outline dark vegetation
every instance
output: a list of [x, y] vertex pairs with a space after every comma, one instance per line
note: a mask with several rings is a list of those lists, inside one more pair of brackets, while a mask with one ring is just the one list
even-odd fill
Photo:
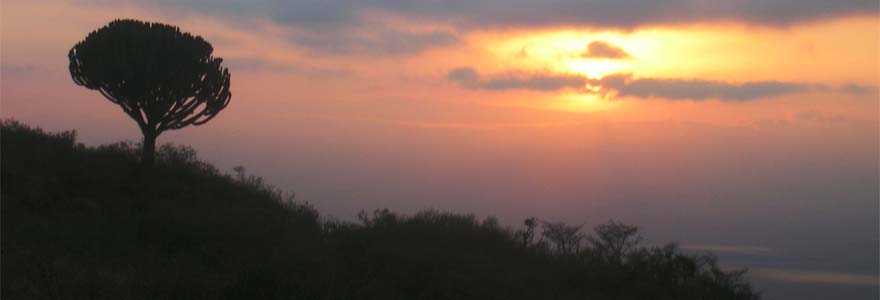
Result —
[[165, 145], [158, 149], [154, 167], [143, 168], [138, 147], [128, 142], [89, 148], [77, 143], [73, 132], [49, 133], [12, 121], [4, 121], [0, 135], [2, 163], [2, 299], [20, 299], [758, 299], [739, 271], [723, 272], [711, 256], [684, 254], [674, 244], [658, 247], [641, 247], [637, 227], [614, 222], [605, 223], [587, 235], [578, 226], [527, 219], [519, 230], [504, 228], [495, 220], [430, 210], [406, 217], [383, 209], [359, 215], [359, 222], [322, 220], [316, 210], [237, 168], [235, 174], [225, 175], [209, 164], [198, 160], [191, 148]]

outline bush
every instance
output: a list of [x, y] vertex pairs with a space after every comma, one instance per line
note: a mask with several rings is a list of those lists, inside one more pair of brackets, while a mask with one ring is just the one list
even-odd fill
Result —
[[162, 145], [155, 166], [144, 169], [139, 162], [139, 146], [128, 141], [91, 148], [76, 143], [74, 132], [50, 133], [8, 119], [0, 124], [0, 210], [2, 214], [2, 299], [586, 299], [757, 299], [740, 271], [721, 271], [713, 257], [684, 255], [675, 245], [647, 248], [639, 246], [636, 227], [614, 222], [597, 227], [595, 237], [582, 234], [578, 226], [543, 221], [544, 234], [536, 237], [537, 218], [526, 219], [524, 230], [514, 231], [498, 224], [498, 220], [429, 210], [410, 216], [398, 215], [386, 209], [359, 213], [359, 223], [322, 219], [315, 209], [237, 166], [233, 175], [223, 174], [210, 164], [199, 160], [194, 150], [186, 146]]

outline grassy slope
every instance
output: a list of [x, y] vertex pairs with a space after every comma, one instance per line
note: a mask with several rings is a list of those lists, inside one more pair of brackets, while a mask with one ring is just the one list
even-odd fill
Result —
[[621, 265], [608, 262], [586, 251], [574, 257], [553, 256], [542, 243], [524, 248], [509, 229], [468, 216], [427, 211], [408, 218], [380, 210], [359, 224], [321, 221], [316, 210], [294, 202], [251, 175], [222, 175], [209, 164], [196, 160], [193, 150], [183, 147], [163, 147], [159, 152], [158, 165], [148, 171], [140, 170], [134, 147], [125, 143], [89, 148], [76, 144], [74, 133], [49, 133], [7, 120], [0, 133], [2, 174], [2, 299], [597, 299], [751, 299], [750, 287], [734, 274], [720, 272], [709, 259], [683, 255], [673, 248], [642, 249]]

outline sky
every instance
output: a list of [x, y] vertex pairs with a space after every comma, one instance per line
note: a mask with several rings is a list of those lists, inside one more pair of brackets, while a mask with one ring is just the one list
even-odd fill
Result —
[[51, 130], [76, 130], [83, 143], [94, 145], [141, 138], [136, 124], [97, 92], [74, 85], [68, 71], [67, 51], [92, 31], [119, 17], [174, 24], [209, 41], [232, 75], [232, 103], [208, 124], [162, 133], [158, 142], [189, 145], [226, 172], [238, 165], [316, 206], [325, 216], [348, 220], [362, 210], [385, 208], [408, 213], [430, 208], [499, 218], [505, 224], [517, 227], [526, 216], [591, 226], [613, 219], [640, 226], [649, 241], [678, 241], [686, 250], [716, 252], [729, 267], [750, 267], [750, 277], [769, 299], [877, 299], [880, 244], [880, 206], [878, 198], [880, 138], [880, 4], [875, 0], [654, 1], [498, 0], [465, 1], [169, 0], [136, 1], [83, 0], [3, 1], [0, 8], [0, 115]]

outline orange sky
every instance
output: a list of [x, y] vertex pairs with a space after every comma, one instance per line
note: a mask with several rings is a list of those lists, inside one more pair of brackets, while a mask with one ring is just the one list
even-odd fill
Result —
[[[57, 54], [111, 18], [126, 16], [169, 22], [204, 36], [215, 44], [216, 54], [226, 59], [235, 75], [236, 98], [251, 101], [256, 98], [318, 98], [322, 101], [348, 101], [387, 98], [411, 98], [417, 101], [467, 102], [477, 106], [510, 106], [535, 110], [557, 110], [600, 114], [604, 118], [627, 120], [685, 119], [689, 121], [735, 123], [750, 122], [766, 118], [787, 118], [800, 112], [804, 107], [850, 118], [872, 119], [880, 66], [877, 58], [880, 29], [876, 17], [858, 17], [815, 21], [780, 28], [727, 22], [690, 24], [670, 26], [657, 25], [629, 30], [570, 27], [471, 31], [460, 34], [457, 43], [407, 55], [320, 55], [285, 40], [284, 35], [297, 30], [263, 19], [245, 25], [225, 23], [222, 19], [196, 14], [183, 16], [165, 11], [144, 10], [132, 5], [104, 9], [100, 6], [75, 6], [69, 2], [62, 3], [12, 1], [5, 4], [6, 10], [19, 12], [4, 14], [3, 48], [2, 59], [7, 69], [35, 68], [63, 74], [65, 57]], [[593, 78], [615, 74], [631, 74], [636, 78], [695, 79], [737, 84], [753, 81], [772, 81], [824, 85], [835, 87], [852, 84], [874, 89], [868, 93], [854, 95], [833, 91], [808, 91], [758, 99], [749, 103], [719, 105], [717, 100], [702, 101], [697, 106], [680, 101], [632, 99], [568, 89], [541, 91], [514, 88], [502, 90], [467, 90], [447, 79], [447, 72], [460, 67], [471, 68], [483, 76], [529, 75], [539, 73], [577, 75]], [[592, 41], [604, 42], [625, 52], [630, 56], [623, 59], [585, 58], [581, 56]], [[441, 26], [376, 16], [387, 26], [419, 31]], [[502, 123], [515, 121], [545, 123], [546, 119], [497, 120], [491, 114], [464, 118]], [[405, 115], [394, 115], [389, 119], [397, 121], [425, 121]], [[802, 105], [777, 105], [790, 96], [798, 98]], [[389, 118], [385, 115], [366, 115], [358, 110], [359, 118]], [[371, 35], [367, 27], [362, 34]]]

